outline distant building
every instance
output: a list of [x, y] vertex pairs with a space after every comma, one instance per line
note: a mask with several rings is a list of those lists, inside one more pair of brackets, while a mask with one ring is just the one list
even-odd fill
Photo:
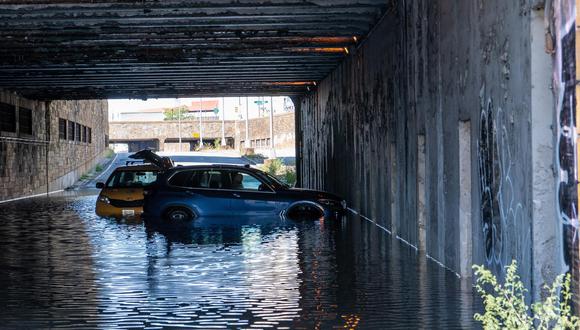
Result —
[[[153, 109], [133, 110], [122, 110], [118, 111], [112, 115], [112, 121], [128, 121], [132, 122], [153, 121], [164, 121], [165, 117], [164, 113], [168, 108], [151, 108]], [[219, 100], [208, 99], [210, 100], [197, 101], [193, 101], [191, 105], [188, 106], [188, 113], [186, 116], [189, 118], [199, 118], [201, 113], [202, 118], [208, 120], [216, 120], [220, 119], [219, 115], [220, 113]]]

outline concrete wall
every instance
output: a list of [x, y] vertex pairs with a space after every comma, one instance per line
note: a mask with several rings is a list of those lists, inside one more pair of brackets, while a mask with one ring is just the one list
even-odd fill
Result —
[[[0, 102], [16, 106], [17, 113], [22, 108], [32, 109], [33, 135], [24, 134], [20, 131], [14, 132], [0, 131], [0, 201], [63, 189], [75, 183], [81, 175], [91, 169], [99, 159], [106, 147], [106, 136], [108, 129], [106, 101], [62, 101], [40, 102], [21, 98], [14, 94], [0, 91]], [[73, 141], [59, 138], [59, 118], [74, 122], [92, 129], [91, 142]]]
[[[425, 254], [465, 277], [471, 276], [470, 264], [484, 264], [500, 276], [513, 258], [519, 262], [521, 276], [528, 287], [536, 289], [554, 276], [537, 270], [550, 264], [558, 268], [554, 248], [538, 263], [532, 263], [533, 251], [555, 246], [561, 238], [550, 231], [537, 237], [533, 236], [533, 184], [542, 185], [554, 192], [554, 175], [534, 173], [532, 150], [541, 148], [539, 140], [531, 136], [552, 135], [549, 125], [532, 127], [532, 98], [551, 93], [545, 79], [551, 75], [541, 68], [551, 64], [550, 56], [536, 56], [533, 64], [531, 40], [544, 43], [543, 29], [531, 28], [535, 24], [543, 24], [543, 10], [532, 8], [528, 1], [398, 1], [368, 39], [310, 94], [303, 98], [300, 108], [299, 171], [303, 186], [332, 191], [345, 197], [353, 209], [376, 222], [380, 227], [416, 247], [424, 246]], [[538, 215], [538, 220], [553, 229], [556, 225], [553, 211], [551, 219]], [[554, 146], [550, 143], [544, 146], [550, 154]], [[541, 69], [532, 80], [532, 70]], [[423, 226], [425, 243], [420, 241]]]

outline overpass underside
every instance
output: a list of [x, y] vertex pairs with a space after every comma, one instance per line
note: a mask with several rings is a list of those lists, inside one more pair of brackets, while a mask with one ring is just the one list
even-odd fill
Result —
[[378, 232], [398, 238], [460, 275], [470, 277], [472, 264], [484, 264], [500, 275], [513, 258], [519, 262], [522, 278], [535, 297], [540, 296], [540, 286], [551, 282], [556, 274], [569, 270], [575, 275], [574, 290], [578, 294], [579, 278], [576, 123], [576, 0], [538, 1], [425, 1], [395, 0], [229, 1], [64, 1], [29, 1], [0, 5], [0, 88], [37, 100], [131, 97], [139, 98], [193, 96], [277, 94], [293, 96], [297, 110], [297, 145], [299, 178], [304, 187], [329, 190], [346, 197], [352, 210], [372, 222]]

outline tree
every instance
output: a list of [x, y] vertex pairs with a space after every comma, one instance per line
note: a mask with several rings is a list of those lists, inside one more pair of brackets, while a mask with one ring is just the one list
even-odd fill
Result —
[[180, 119], [182, 120], [188, 118], [189, 110], [188, 106], [182, 105], [184, 106], [180, 106], [171, 108], [165, 108], [163, 112], [164, 114], [164, 120], [167, 121], [179, 120]]

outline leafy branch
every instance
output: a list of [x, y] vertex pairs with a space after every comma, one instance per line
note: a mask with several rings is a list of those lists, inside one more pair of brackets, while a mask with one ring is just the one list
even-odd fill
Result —
[[543, 286], [549, 295], [542, 301], [532, 304], [530, 309], [525, 300], [526, 289], [517, 273], [517, 263], [515, 259], [506, 269], [506, 278], [504, 284], [500, 284], [495, 276], [483, 266], [473, 265], [477, 278], [475, 286], [476, 290], [482, 297], [485, 309], [483, 314], [478, 313], [474, 315], [475, 320], [480, 321], [485, 329], [580, 329], [580, 321], [578, 317], [573, 315], [570, 304], [572, 297], [570, 289], [570, 274], [558, 276], [551, 287]]

